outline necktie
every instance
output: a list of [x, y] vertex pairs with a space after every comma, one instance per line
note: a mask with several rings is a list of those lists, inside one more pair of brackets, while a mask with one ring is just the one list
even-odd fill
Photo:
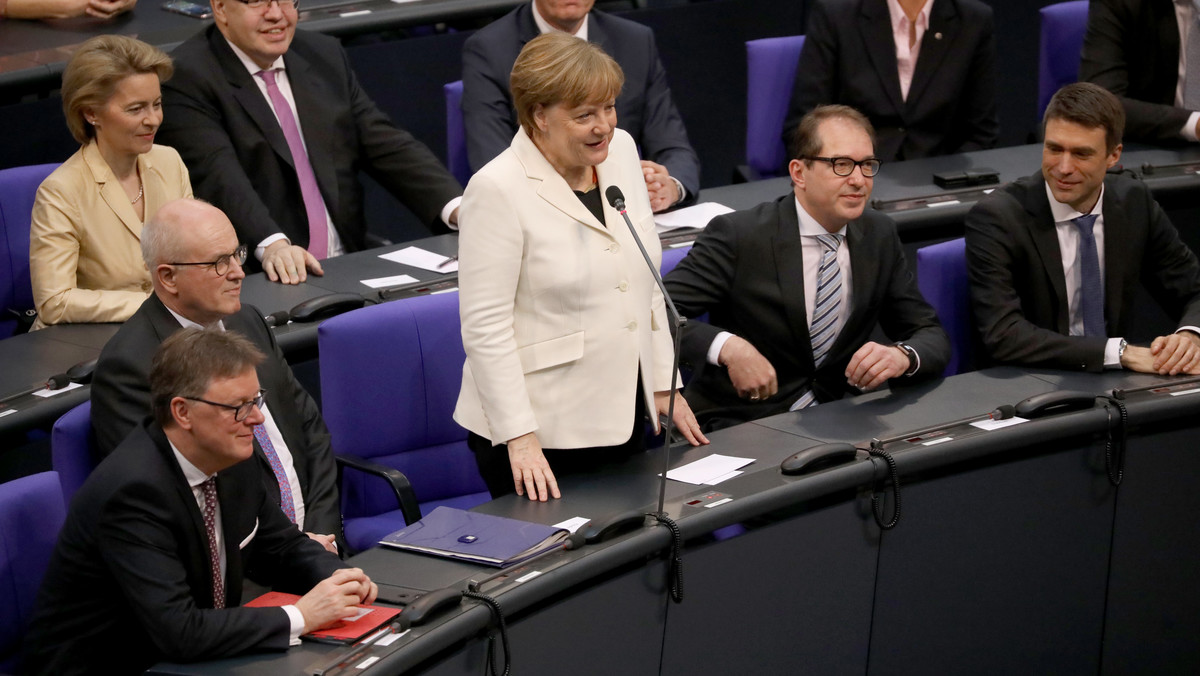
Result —
[[308, 249], [317, 259], [325, 259], [328, 254], [328, 223], [322, 197], [310, 162], [308, 157], [291, 107], [279, 89], [276, 80], [276, 72], [269, 70], [264, 70], [256, 74], [266, 82], [268, 95], [290, 150], [300, 186], [309, 225], [309, 242]]
[[1096, 241], [1093, 230], [1097, 215], [1085, 215], [1071, 220], [1080, 233], [1080, 244], [1077, 258], [1080, 270], [1080, 308], [1083, 320], [1085, 336], [1106, 337], [1104, 314], [1104, 290], [1101, 278]]
[[281, 462], [264, 425], [260, 424], [253, 427], [254, 435], [265, 455], [273, 472], [279, 487], [280, 497], [280, 507], [292, 523], [296, 523], [295, 506], [290, 483]]
[[212, 580], [213, 608], [220, 609], [225, 608], [225, 588], [221, 571], [217, 538], [215, 524], [217, 504], [215, 477], [207, 480], [201, 484], [204, 500], [203, 517], [207, 534]]
[[[816, 236], [818, 240], [824, 248], [818, 270], [816, 298], [810, 329], [811, 348], [815, 367], [820, 366], [837, 336], [835, 329], [840, 312], [841, 298], [841, 271], [837, 259], [837, 252], [843, 235], [825, 234]], [[796, 410], [815, 404], [815, 396], [809, 387], [789, 409]]]
[[1185, 72], [1183, 99], [1184, 107], [1192, 111], [1200, 110], [1200, 0], [1193, 0], [1193, 7], [1192, 18], [1185, 47], [1186, 51]]

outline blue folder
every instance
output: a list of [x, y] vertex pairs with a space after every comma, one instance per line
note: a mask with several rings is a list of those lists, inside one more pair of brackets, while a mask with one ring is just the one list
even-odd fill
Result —
[[557, 547], [562, 547], [570, 532], [565, 529], [508, 518], [440, 506], [419, 521], [389, 535], [380, 541], [381, 545], [412, 551], [501, 567], [510, 566]]

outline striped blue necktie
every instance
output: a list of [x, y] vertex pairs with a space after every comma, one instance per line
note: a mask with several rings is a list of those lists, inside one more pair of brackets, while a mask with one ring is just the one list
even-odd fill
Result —
[[[819, 368], [837, 337], [836, 324], [840, 315], [841, 297], [841, 272], [836, 253], [843, 237], [834, 233], [815, 236], [824, 248], [818, 272], [816, 298], [810, 326], [811, 347], [815, 368]], [[809, 387], [789, 409], [796, 410], [807, 407], [816, 403], [813, 391]]]

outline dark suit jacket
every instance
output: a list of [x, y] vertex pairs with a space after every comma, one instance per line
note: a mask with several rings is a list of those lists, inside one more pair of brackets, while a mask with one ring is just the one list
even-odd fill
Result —
[[846, 104], [865, 114], [876, 128], [876, 156], [887, 161], [920, 158], [989, 148], [996, 144], [998, 129], [995, 102], [995, 49], [991, 8], [978, 0], [937, 0], [932, 6], [928, 29], [923, 38], [908, 97], [901, 96], [895, 45], [886, 0], [819, 0], [813, 4], [808, 19], [806, 40], [800, 57], [792, 98], [782, 135], [786, 145], [802, 117], [820, 104]]
[[139, 673], [159, 660], [188, 661], [225, 657], [253, 649], [287, 649], [289, 638], [289, 618], [280, 608], [239, 608], [243, 572], [250, 567], [265, 574], [259, 581], [283, 591], [302, 594], [345, 564], [295, 528], [263, 491], [259, 464], [245, 461], [218, 474], [217, 485], [226, 555], [226, 610], [212, 610], [211, 573], [203, 516], [160, 426], [137, 427], [126, 441], [96, 469], [75, 497], [44, 578], [26, 645], [26, 667], [33, 672], [49, 674], [96, 673]]
[[[966, 250], [976, 323], [989, 354], [997, 361], [1035, 366], [1094, 371], [1103, 370], [1105, 338], [1069, 336], [1068, 301], [1060, 249], [1044, 182], [1040, 173], [1006, 185], [978, 203], [966, 218]], [[1136, 289], [1139, 280], [1171, 316], [1181, 318], [1181, 325], [1200, 326], [1200, 265], [1143, 183], [1129, 177], [1108, 175], [1103, 198], [1105, 269], [1105, 317], [1108, 336], [1127, 336]]]
[[[666, 166], [670, 174], [683, 185], [691, 202], [698, 196], [700, 179], [699, 159], [688, 141], [685, 126], [672, 100], [665, 71], [659, 59], [652, 30], [646, 26], [599, 11], [589, 13], [588, 38], [615, 59], [625, 73], [625, 83], [617, 102], [617, 126], [631, 134], [640, 149], [642, 157]], [[510, 94], [509, 81], [513, 64], [524, 45], [539, 34], [530, 3], [526, 2], [477, 32], [465, 42], [463, 54], [463, 110], [471, 169], [476, 171], [509, 147], [519, 125]]]
[[[791, 193], [779, 200], [715, 218], [700, 235], [690, 252], [665, 278], [666, 285], [681, 314], [690, 318], [709, 312], [709, 323], [689, 321], [682, 337], [682, 358], [699, 369], [684, 394], [698, 417], [706, 424], [715, 417], [725, 421], [744, 421], [786, 411], [809, 385], [822, 403], [858, 392], [847, 384], [844, 371], [853, 353], [866, 343], [878, 323], [890, 340], [908, 342], [920, 356], [920, 376], [942, 374], [950, 356], [950, 344], [932, 308], [924, 301], [907, 266], [894, 224], [888, 217], [870, 210], [848, 225], [847, 236], [852, 268], [852, 309], [820, 369], [814, 368], [805, 304], [802, 244], [794, 198]], [[706, 353], [714, 338], [722, 329], [748, 340], [775, 368], [780, 391], [767, 401], [751, 403], [739, 397], [724, 368], [707, 364]]]
[[[245, 304], [240, 311], [224, 319], [224, 326], [245, 336], [268, 356], [257, 369], [261, 387], [265, 389], [268, 407], [291, 453], [304, 498], [306, 531], [341, 536], [342, 531], [335, 465], [329, 432], [314, 401], [295, 378], [271, 332], [254, 308]], [[108, 454], [151, 413], [149, 378], [151, 360], [159, 345], [182, 327], [153, 293], [103, 348], [94, 373], [92, 387], [92, 422], [101, 454]], [[256, 454], [264, 469], [263, 478], [269, 494], [279, 504], [279, 489], [265, 456], [256, 443]]]
[[1179, 31], [1172, 0], [1093, 0], [1089, 5], [1088, 21], [1082, 50], [1079, 79], [1102, 86], [1120, 97], [1126, 113], [1125, 139], [1149, 142], [1181, 141], [1180, 133], [1191, 112], [1175, 106], [1180, 44]]
[[[229, 216], [241, 241], [253, 247], [272, 234], [283, 233], [296, 245], [308, 246], [308, 221], [291, 155], [281, 128], [255, 81], [213, 25], [179, 45], [172, 53], [176, 74], [163, 86], [164, 122], [159, 132], [160, 142], [176, 147], [189, 169], [196, 197], [212, 202]], [[366, 227], [359, 170], [367, 172], [425, 222], [434, 225], [446, 203], [461, 194], [461, 187], [425, 145], [394, 125], [363, 92], [337, 39], [299, 29], [284, 59], [309, 157], [326, 205], [347, 252], [366, 247]]]

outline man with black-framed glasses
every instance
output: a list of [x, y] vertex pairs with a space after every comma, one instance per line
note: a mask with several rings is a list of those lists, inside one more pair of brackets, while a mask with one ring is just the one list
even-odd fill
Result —
[[186, 199], [167, 203], [144, 227], [141, 241], [143, 256], [151, 275], [154, 292], [103, 348], [92, 381], [92, 423], [100, 453], [107, 455], [150, 413], [149, 358], [161, 342], [184, 327], [211, 327], [239, 331], [268, 356], [258, 367], [259, 381], [269, 394], [261, 409], [265, 421], [255, 427], [255, 445], [266, 485], [292, 523], [333, 551], [342, 539], [340, 508], [330, 436], [315, 402], [295, 378], [271, 332], [256, 309], [241, 304], [240, 295], [247, 250], [238, 240], [231, 223], [219, 209], [202, 201]]
[[[887, 216], [866, 209], [881, 162], [874, 154], [873, 130], [868, 120], [853, 108], [838, 106], [819, 106], [802, 119], [794, 135], [789, 168], [794, 190], [779, 200], [715, 218], [697, 240], [688, 255], [664, 280], [680, 312], [689, 318], [709, 313], [708, 322], [690, 321], [684, 330], [681, 356], [697, 371], [684, 393], [706, 431], [871, 390], [895, 378], [941, 375], [950, 356], [949, 341], [932, 308], [923, 300], [907, 265], [894, 223]], [[892, 343], [885, 345], [869, 340], [877, 325]]]

